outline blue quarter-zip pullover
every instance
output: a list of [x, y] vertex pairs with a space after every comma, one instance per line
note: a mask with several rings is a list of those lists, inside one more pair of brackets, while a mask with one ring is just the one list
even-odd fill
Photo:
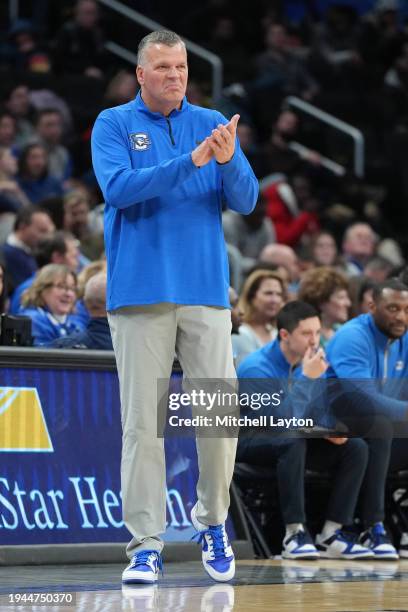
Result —
[[95, 172], [105, 198], [105, 240], [108, 279], [107, 308], [112, 310], [125, 306], [170, 302], [179, 304], [229, 307], [228, 294], [229, 279], [227, 258], [222, 228], [221, 213], [223, 200], [235, 211], [247, 214], [254, 208], [258, 194], [258, 183], [237, 141], [234, 156], [230, 162], [220, 165], [214, 160], [198, 169], [191, 160], [191, 153], [220, 123], [225, 124], [226, 120], [220, 113], [192, 105], [184, 98], [180, 110], [173, 110], [168, 117], [148, 110], [139, 93], [134, 101], [102, 112], [97, 119], [92, 134], [92, 153]]

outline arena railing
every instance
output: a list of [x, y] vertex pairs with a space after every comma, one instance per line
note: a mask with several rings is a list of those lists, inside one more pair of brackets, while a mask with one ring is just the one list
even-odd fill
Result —
[[[288, 96], [285, 100], [285, 106], [295, 108], [304, 113], [309, 115], [339, 131], [351, 137], [354, 144], [353, 170], [356, 177], [360, 178], [364, 178], [365, 158], [365, 146], [364, 135], [360, 130], [311, 104], [295, 96]], [[328, 163], [327, 167], [332, 171], [341, 175], [341, 169], [343, 168], [331, 160], [324, 158]], [[298, 149], [304, 149], [304, 147], [298, 143], [291, 143], [297, 145]]]

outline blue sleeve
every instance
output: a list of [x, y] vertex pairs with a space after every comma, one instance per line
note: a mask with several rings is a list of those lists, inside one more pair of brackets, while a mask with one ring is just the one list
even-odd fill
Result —
[[247, 214], [251, 213], [255, 206], [258, 198], [259, 190], [259, 183], [255, 176], [249, 163], [241, 150], [239, 143], [237, 138], [236, 146], [233, 158], [228, 163], [224, 164], [218, 165], [222, 178], [222, 184], [224, 197], [229, 208], [241, 214]]
[[130, 155], [127, 143], [124, 139], [118, 123], [112, 116], [104, 112], [97, 119], [93, 128], [91, 141], [92, 149], [92, 159], [95, 173], [106, 202], [116, 208], [123, 209], [145, 200], [164, 195], [170, 190], [183, 182], [195, 172], [200, 172], [191, 159], [191, 153], [184, 154], [176, 158], [164, 161], [153, 167], [138, 169], [132, 169]]
[[373, 354], [369, 343], [363, 334], [356, 333], [352, 335], [347, 333], [338, 333], [328, 345], [327, 350], [327, 356], [330, 368], [340, 383], [340, 387], [332, 386], [332, 400], [338, 399], [339, 393], [347, 393], [349, 407], [357, 414], [364, 416], [382, 414], [393, 420], [402, 421], [407, 418], [408, 406], [406, 402], [386, 396], [381, 392], [380, 381], [373, 378], [369, 360], [376, 358]]
[[[241, 214], [247, 214], [251, 213], [255, 206], [259, 195], [259, 184], [248, 161], [241, 149], [238, 138], [236, 138], [235, 150], [232, 158], [228, 163], [216, 165], [221, 174], [222, 182], [223, 195], [229, 209], [233, 210]], [[229, 121], [220, 113], [216, 113], [218, 123], [225, 125]]]
[[55, 339], [58, 335], [57, 331], [49, 319], [37, 312], [30, 309], [26, 310], [23, 309], [19, 314], [23, 315], [30, 316], [32, 320], [32, 326], [33, 346], [45, 346]]

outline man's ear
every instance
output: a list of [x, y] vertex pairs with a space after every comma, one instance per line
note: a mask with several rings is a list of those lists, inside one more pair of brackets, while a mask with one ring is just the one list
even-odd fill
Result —
[[287, 340], [289, 333], [286, 329], [282, 328], [281, 328], [278, 333], [279, 339], [282, 340]]
[[136, 68], [136, 75], [139, 85], [142, 85], [144, 82], [144, 71], [143, 69], [139, 64]]
[[376, 310], [376, 303], [373, 299], [369, 304], [369, 311], [371, 314], [375, 314]]

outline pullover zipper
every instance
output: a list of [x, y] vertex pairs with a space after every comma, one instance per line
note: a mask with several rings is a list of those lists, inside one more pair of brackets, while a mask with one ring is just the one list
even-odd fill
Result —
[[168, 126], [169, 136], [172, 144], [174, 147], [176, 143], [175, 142], [173, 135], [171, 123], [169, 118], [167, 116], [166, 119]]

